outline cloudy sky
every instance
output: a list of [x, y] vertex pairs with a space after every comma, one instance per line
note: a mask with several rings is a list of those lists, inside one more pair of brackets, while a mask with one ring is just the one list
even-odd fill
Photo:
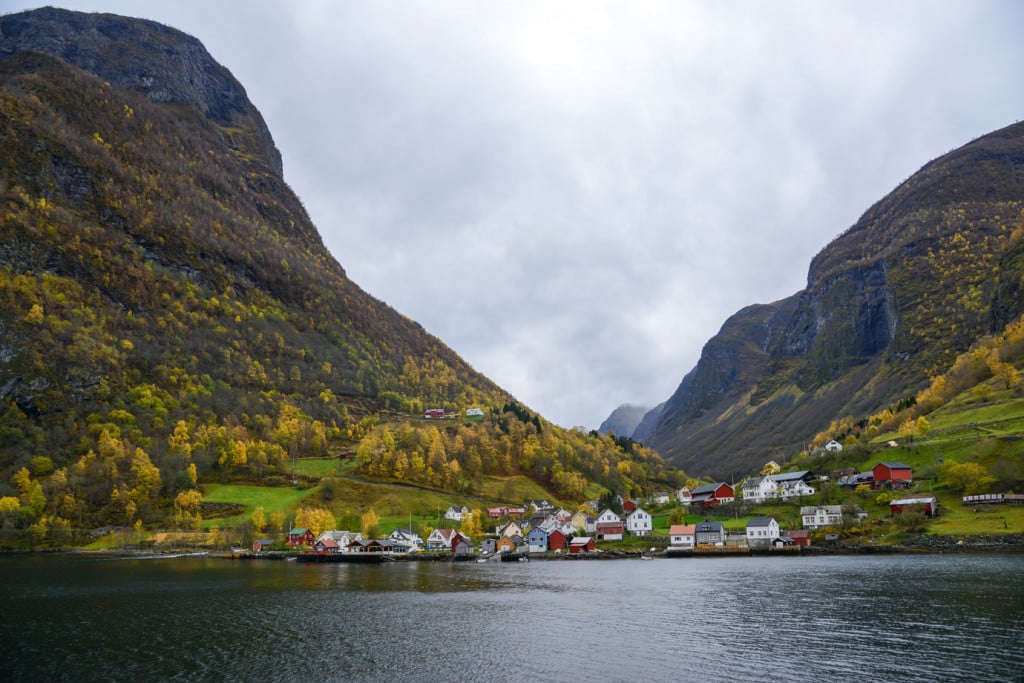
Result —
[[[620, 403], [655, 404], [667, 399], [727, 317], [745, 305], [779, 300], [804, 288], [809, 260], [871, 205], [930, 159], [1024, 116], [1024, 5], [1012, 0], [865, 2], [570, 2], [217, 0], [53, 2], [63, 7], [146, 17], [193, 34], [239, 79], [265, 118], [283, 156], [286, 180], [302, 199], [329, 248], [357, 284], [420, 323], [503, 387], [559, 425], [595, 427]], [[40, 4], [7, 0], [1, 8], [11, 12]]]

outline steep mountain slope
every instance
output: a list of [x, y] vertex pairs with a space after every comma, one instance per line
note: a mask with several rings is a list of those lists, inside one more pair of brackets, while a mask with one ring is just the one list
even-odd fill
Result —
[[[443, 406], [500, 405], [510, 397], [421, 327], [363, 292], [328, 254], [303, 208], [281, 177], [280, 158], [261, 119], [238, 84], [193, 39], [159, 25], [106, 15], [82, 15], [50, 9], [0, 18], [0, 280], [0, 392], [4, 472], [44, 448], [58, 454], [81, 450], [99, 429], [86, 430], [87, 415], [94, 424], [112, 423], [110, 410], [127, 411], [117, 433], [159, 454], [166, 450], [165, 435], [179, 417], [194, 426], [230, 414], [250, 432], [268, 439], [286, 404], [321, 424], [320, 432], [346, 433], [366, 406], [420, 410], [426, 401]], [[51, 55], [20, 49], [52, 44], [105, 76], [86, 73]], [[107, 78], [117, 74], [144, 92], [123, 89]]]
[[654, 433], [648, 442], [673, 463], [695, 473], [726, 477], [756, 471], [764, 461], [799, 450], [833, 420], [849, 415], [868, 415], [927, 385], [930, 376], [944, 371], [976, 338], [1000, 329], [1024, 310], [1021, 292], [1022, 256], [1020, 234], [1024, 196], [1024, 124], [1017, 124], [984, 136], [931, 162], [870, 209], [853, 226], [812, 259], [806, 289], [773, 305], [750, 307], [734, 315], [705, 347], [698, 363], [667, 402]]
[[[654, 451], [603, 437], [559, 430], [518, 403], [420, 326], [359, 289], [328, 252], [297, 197], [286, 186], [271, 135], [236, 80], [191, 37], [147, 21], [47, 9], [0, 17], [0, 544], [10, 530], [20, 543], [65, 542], [68, 530], [112, 523], [194, 527], [201, 515], [203, 483], [239, 481], [275, 486], [303, 485], [294, 468], [297, 458], [357, 450], [359, 472], [368, 477], [427, 486], [443, 493], [479, 494], [485, 477], [527, 477], [566, 501], [597, 495], [603, 485], [630, 494], [679, 480]], [[426, 406], [455, 411], [482, 408], [471, 420], [423, 420]]]

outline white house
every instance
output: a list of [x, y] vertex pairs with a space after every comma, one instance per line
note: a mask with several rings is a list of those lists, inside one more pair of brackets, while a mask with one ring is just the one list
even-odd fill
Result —
[[448, 508], [445, 514], [446, 519], [454, 521], [462, 521], [467, 513], [472, 513], [471, 509], [467, 507], [453, 507]]
[[785, 501], [791, 498], [796, 497], [813, 495], [816, 490], [801, 479], [792, 479], [781, 482], [778, 487], [777, 497]]
[[659, 492], [651, 496], [651, 501], [656, 505], [663, 505], [669, 503], [670, 497], [667, 492]]
[[753, 477], [746, 480], [742, 486], [742, 496], [744, 501], [755, 503], [760, 503], [776, 497], [779, 488], [777, 483], [772, 476], [765, 476], [761, 477]]
[[481, 417], [485, 414], [482, 409], [478, 407], [473, 408], [466, 409], [466, 417]]
[[777, 521], [773, 518], [754, 518], [748, 521], [746, 528], [746, 536], [747, 544], [751, 547], [767, 547], [776, 539], [780, 537], [780, 529]]
[[843, 514], [841, 505], [828, 505], [826, 506], [802, 506], [801, 511], [802, 525], [804, 529], [819, 529], [828, 526], [835, 526], [841, 523]]
[[677, 492], [676, 497], [679, 502], [685, 505], [689, 505], [692, 499], [690, 488], [684, 487]]
[[632, 535], [639, 536], [646, 536], [652, 534], [652, 516], [641, 508], [638, 507], [626, 516], [626, 531]]
[[843, 446], [837, 440], [831, 440], [823, 446], [828, 451], [832, 453], [837, 453], [843, 451]]
[[423, 544], [423, 539], [409, 529], [395, 529], [387, 538], [392, 541], [395, 545], [400, 546], [408, 550], [415, 550], [420, 548]]
[[599, 539], [604, 540], [622, 540], [624, 532], [624, 525], [622, 520], [617, 513], [609, 509], [605, 509], [598, 517], [595, 526], [595, 532]]
[[350, 543], [363, 540], [363, 535], [359, 532], [355, 532], [344, 530], [328, 530], [323, 532], [317, 537], [316, 542], [320, 542], [329, 539], [336, 543], [340, 552], [348, 552], [348, 547]]
[[427, 539], [427, 547], [431, 550], [438, 550], [451, 549], [454, 539], [462, 535], [452, 529], [439, 528], [433, 530]]
[[671, 525], [669, 530], [670, 538], [670, 548], [680, 550], [692, 550], [695, 544], [695, 535], [696, 525]]

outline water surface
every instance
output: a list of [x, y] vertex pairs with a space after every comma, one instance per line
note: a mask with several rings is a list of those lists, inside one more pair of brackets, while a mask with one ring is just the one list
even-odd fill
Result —
[[369, 565], [233, 561], [218, 558], [102, 559], [68, 556], [0, 557], [3, 680], [193, 680], [626, 681], [671, 680], [810, 681], [1024, 681], [1024, 554], [858, 557], [738, 558], [502, 563], [398, 563]]

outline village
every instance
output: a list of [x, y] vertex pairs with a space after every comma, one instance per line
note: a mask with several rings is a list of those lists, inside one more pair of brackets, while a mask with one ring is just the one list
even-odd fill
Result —
[[[502, 505], [475, 511], [465, 506], [453, 506], [444, 511], [444, 522], [451, 526], [431, 529], [424, 539], [410, 528], [397, 528], [384, 538], [365, 538], [361, 532], [346, 530], [324, 530], [317, 534], [307, 528], [292, 528], [283, 545], [270, 540], [256, 540], [252, 548], [254, 555], [283, 551], [310, 561], [357, 561], [375, 559], [527, 560], [548, 557], [590, 557], [636, 555], [643, 557], [770, 553], [798, 553], [810, 547], [814, 538], [827, 543], [838, 540], [841, 527], [864, 523], [868, 515], [855, 506], [836, 504], [799, 505], [799, 528], [784, 528], [774, 516], [748, 516], [741, 527], [711, 518], [722, 508], [741, 500], [753, 509], [764, 503], [802, 501], [816, 494], [815, 484], [832, 481], [846, 489], [895, 492], [888, 504], [890, 518], [912, 510], [929, 519], [939, 512], [936, 496], [907, 492], [914, 487], [912, 467], [899, 462], [880, 462], [867, 472], [844, 471], [818, 474], [807, 470], [751, 477], [737, 486], [722, 481], [650, 496], [642, 503], [659, 511], [674, 503], [705, 520], [669, 525], [656, 533], [653, 515], [636, 500], [614, 496], [614, 505], [598, 509], [599, 501], [589, 501], [572, 512], [546, 499], [532, 500], [521, 506]], [[484, 516], [495, 525], [490, 532], [474, 537], [455, 528], [472, 515]], [[964, 496], [964, 504], [1020, 503], [1022, 496], [1002, 496]], [[650, 548], [641, 552], [621, 553], [618, 543], [628, 538], [650, 539]]]

